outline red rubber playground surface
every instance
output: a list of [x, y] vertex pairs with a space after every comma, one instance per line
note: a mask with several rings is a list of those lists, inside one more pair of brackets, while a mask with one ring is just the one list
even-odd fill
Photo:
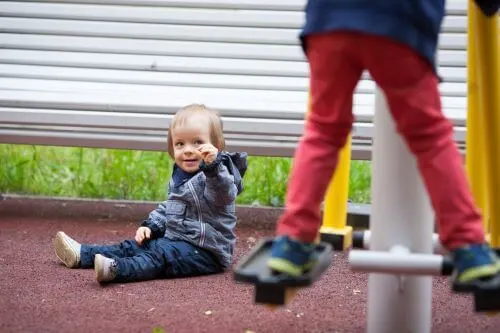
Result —
[[[133, 237], [138, 222], [129, 211], [123, 216], [90, 217], [86, 214], [94, 209], [91, 203], [69, 214], [63, 204], [52, 212], [48, 206], [41, 214], [34, 204], [21, 200], [2, 200], [0, 204], [0, 332], [150, 332], [159, 327], [166, 333], [194, 332], [277, 332], [364, 332], [366, 325], [367, 275], [351, 272], [347, 266], [346, 253], [336, 253], [334, 266], [313, 287], [302, 290], [290, 304], [273, 312], [266, 307], [253, 305], [253, 287], [233, 282], [231, 273], [203, 277], [100, 286], [95, 280], [93, 270], [70, 270], [59, 264], [53, 250], [51, 240], [56, 231], [63, 230], [82, 242], [114, 242]], [[446, 278], [434, 278], [432, 332], [500, 332], [500, 316], [494, 317], [475, 314], [472, 310], [473, 304], [468, 296], [451, 295]], [[252, 247], [260, 237], [272, 234], [272, 223], [267, 226], [242, 222], [238, 230], [239, 239], [237, 249], [238, 258]]]

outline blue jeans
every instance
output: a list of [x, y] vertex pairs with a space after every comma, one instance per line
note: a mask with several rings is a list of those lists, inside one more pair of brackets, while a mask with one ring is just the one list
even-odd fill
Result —
[[80, 256], [82, 268], [92, 268], [94, 265], [94, 258], [96, 254], [100, 254], [106, 257], [114, 259], [117, 263], [117, 275], [114, 282], [127, 282], [140, 281], [163, 278], [169, 278], [184, 277], [217, 273], [222, 272], [222, 269], [218, 261], [213, 254], [205, 250], [183, 241], [173, 241], [166, 238], [157, 238], [159, 239], [147, 240], [140, 245], [134, 240], [126, 240], [120, 243], [111, 245], [86, 245], [82, 244]]

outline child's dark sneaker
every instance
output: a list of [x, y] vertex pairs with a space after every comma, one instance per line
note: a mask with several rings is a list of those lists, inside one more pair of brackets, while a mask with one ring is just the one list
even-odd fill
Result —
[[500, 272], [500, 260], [487, 244], [473, 244], [459, 248], [451, 252], [452, 257], [455, 267], [455, 271], [453, 279], [454, 289], [457, 291], [471, 291], [479, 284], [499, 274]]
[[97, 281], [101, 283], [110, 281], [114, 280], [117, 274], [117, 264], [115, 260], [104, 256], [100, 254], [96, 254], [94, 260], [94, 267]]
[[56, 255], [67, 267], [72, 268], [77, 268], [80, 264], [80, 257], [81, 245], [63, 232], [59, 231], [56, 235], [53, 241], [54, 246]]
[[315, 245], [312, 243], [305, 243], [291, 239], [287, 236], [281, 236], [274, 239], [271, 251], [271, 256], [268, 262], [268, 267], [275, 272], [282, 273], [295, 277], [302, 275], [312, 267], [316, 259], [314, 253]]

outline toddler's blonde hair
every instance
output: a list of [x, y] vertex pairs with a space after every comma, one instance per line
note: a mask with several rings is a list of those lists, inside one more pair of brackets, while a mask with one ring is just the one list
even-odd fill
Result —
[[171, 134], [173, 129], [177, 127], [183, 126], [190, 117], [194, 115], [202, 115], [206, 116], [208, 121], [211, 144], [212, 144], [220, 151], [224, 150], [225, 146], [225, 141], [223, 133], [223, 125], [222, 120], [218, 111], [209, 108], [202, 104], [191, 104], [179, 109], [173, 118], [168, 130], [167, 144], [168, 154], [174, 159], [174, 148]]

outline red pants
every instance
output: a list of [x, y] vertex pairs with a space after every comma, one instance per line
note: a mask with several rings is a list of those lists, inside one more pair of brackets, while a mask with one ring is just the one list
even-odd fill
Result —
[[442, 114], [437, 78], [430, 65], [410, 48], [385, 38], [350, 32], [335, 32], [311, 36], [307, 39], [312, 109], [305, 124], [305, 131], [296, 151], [289, 181], [284, 214], [279, 219], [277, 235], [285, 234], [306, 242], [314, 241], [321, 225], [320, 206], [337, 164], [339, 150], [344, 146], [352, 127], [353, 119], [352, 108], [353, 92], [364, 70], [368, 70], [374, 80], [385, 94], [399, 133], [403, 136], [411, 151], [417, 158], [419, 169], [430, 197], [437, 220], [441, 243], [450, 250], [466, 244], [485, 242], [481, 216], [473, 200], [460, 154], [454, 142], [452, 125]]

